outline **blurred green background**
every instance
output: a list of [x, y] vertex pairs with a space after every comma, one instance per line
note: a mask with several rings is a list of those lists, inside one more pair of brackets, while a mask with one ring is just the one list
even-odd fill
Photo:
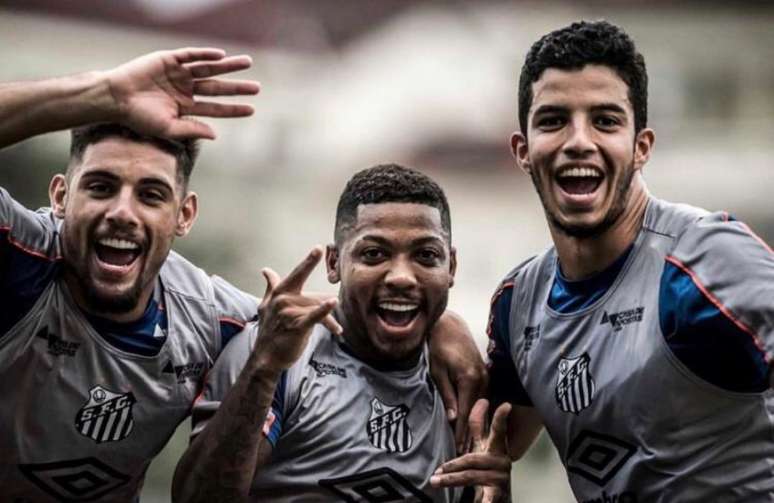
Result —
[[[769, 2], [683, 2], [679, 8], [666, 1], [557, 2], [360, 0], [339, 1], [177, 0], [86, 1], [6, 0], [0, 4], [2, 81], [25, 80], [111, 67], [147, 51], [184, 46], [216, 46], [253, 56], [254, 67], [241, 75], [263, 82], [254, 117], [236, 121], [212, 121], [220, 138], [205, 144], [191, 183], [202, 199], [200, 218], [190, 236], [176, 242], [175, 248], [201, 266], [258, 295], [264, 290], [258, 271], [267, 264], [284, 274], [315, 244], [330, 242], [337, 196], [353, 172], [381, 162], [398, 162], [427, 172], [446, 189], [451, 205], [454, 237], [460, 263], [449, 305], [467, 319], [483, 352], [489, 299], [500, 278], [513, 266], [550, 244], [540, 204], [527, 177], [513, 167], [507, 138], [516, 127], [517, 74], [529, 45], [542, 34], [577, 19], [605, 18], [622, 26], [634, 37], [646, 59], [650, 76], [650, 123], [657, 135], [655, 152], [644, 173], [652, 192], [659, 197], [727, 211], [749, 224], [770, 244], [774, 239], [771, 169], [774, 131], [774, 6]], [[40, 136], [0, 152], [0, 184], [30, 208], [47, 205], [47, 183], [53, 173], [63, 170], [67, 160], [67, 133]], [[543, 437], [525, 460], [514, 466], [515, 502], [568, 502], [573, 500], [551, 444]], [[187, 441], [187, 422], [150, 467], [143, 495], [144, 502], [168, 501], [172, 470]], [[318, 271], [309, 284], [312, 289], [333, 291]]]

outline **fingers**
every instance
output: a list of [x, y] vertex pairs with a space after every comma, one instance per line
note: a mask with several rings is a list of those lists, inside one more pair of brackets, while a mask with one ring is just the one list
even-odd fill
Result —
[[454, 421], [458, 418], [457, 411], [456, 393], [452, 382], [446, 368], [437, 363], [435, 366], [431, 367], [431, 374], [444, 404], [446, 408], [447, 418], [450, 421]]
[[304, 326], [309, 327], [318, 323], [323, 323], [330, 331], [335, 333], [335, 327], [332, 327], [325, 323], [326, 318], [330, 318], [340, 330], [341, 328], [335, 320], [330, 314], [337, 304], [337, 299], [333, 298], [322, 302], [318, 306], [311, 310], [304, 321]]
[[243, 70], [249, 68], [252, 64], [252, 60], [249, 56], [244, 55], [230, 56], [211, 61], [198, 61], [184, 65], [194, 78], [199, 79], [204, 79], [218, 75]]
[[455, 427], [455, 440], [458, 445], [464, 444], [468, 431], [468, 421], [472, 406], [476, 401], [480, 395], [479, 385], [478, 380], [468, 374], [463, 374], [458, 378], [457, 387], [458, 418]]
[[321, 322], [330, 332], [337, 335], [341, 335], [343, 332], [343, 328], [335, 318], [330, 314], [329, 314], [323, 318]]
[[319, 262], [323, 255], [322, 247], [318, 245], [314, 247], [298, 266], [297, 265], [277, 287], [284, 292], [300, 292], [304, 284], [313, 270]]
[[251, 105], [243, 104], [230, 104], [201, 101], [197, 101], [191, 106], [181, 107], [181, 114], [188, 116], [194, 115], [201, 116], [226, 118], [250, 116], [254, 113], [254, 109]]
[[188, 117], [172, 121], [164, 132], [162, 136], [174, 139], [194, 138], [203, 139], [215, 139], [215, 135], [214, 131], [209, 125]]
[[266, 282], [266, 289], [263, 298], [268, 299], [273, 291], [274, 291], [281, 280], [280, 276], [272, 269], [267, 267], [261, 270], [261, 274], [263, 275]]
[[224, 50], [215, 48], [198, 48], [190, 47], [188, 48], [183, 48], [170, 51], [173, 57], [180, 63], [188, 63], [201, 60], [215, 60], [222, 59], [226, 54]]
[[507, 433], [508, 421], [512, 406], [508, 403], [502, 403], [496, 410], [492, 422], [488, 443], [488, 451], [501, 454], [507, 454]]
[[442, 464], [431, 477], [430, 482], [435, 487], [454, 487], [474, 485], [489, 486], [504, 486], [510, 481], [510, 461], [507, 457], [493, 455], [486, 453], [471, 453]]
[[484, 440], [486, 432], [486, 416], [489, 404], [486, 399], [479, 399], [475, 404], [469, 415], [469, 424], [470, 434], [475, 448], [479, 450], [484, 447]]
[[218, 79], [206, 79], [195, 81], [193, 91], [195, 95], [210, 96], [223, 96], [252, 95], [257, 94], [260, 90], [260, 84], [254, 81], [248, 80]]

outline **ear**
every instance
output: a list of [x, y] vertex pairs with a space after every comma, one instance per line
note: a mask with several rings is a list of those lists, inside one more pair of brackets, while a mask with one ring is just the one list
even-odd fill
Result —
[[194, 223], [198, 214], [198, 195], [194, 192], [188, 192], [184, 197], [177, 215], [177, 223], [175, 231], [176, 236], [182, 237], [188, 234]]
[[649, 128], [643, 128], [637, 135], [635, 139], [634, 152], [634, 167], [641, 170], [645, 164], [649, 159], [655, 140], [655, 134], [653, 130]]
[[516, 161], [516, 165], [529, 175], [531, 174], [531, 162], [529, 156], [529, 152], [527, 138], [522, 133], [517, 131], [511, 137], [511, 147], [512, 153]]
[[450, 251], [450, 267], [449, 271], [450, 273], [450, 277], [449, 288], [454, 287], [454, 280], [456, 272], [457, 266], [457, 261], [456, 248], [451, 246]]
[[50, 205], [56, 218], [64, 218], [67, 200], [67, 181], [65, 175], [61, 174], [56, 174], [52, 179], [49, 186], [49, 193]]
[[325, 260], [327, 272], [327, 279], [332, 284], [338, 283], [340, 281], [339, 264], [339, 251], [335, 244], [330, 244], [326, 246]]

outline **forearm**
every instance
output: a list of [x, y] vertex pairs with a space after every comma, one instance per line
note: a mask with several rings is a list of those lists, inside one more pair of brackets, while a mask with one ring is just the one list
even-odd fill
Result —
[[89, 123], [113, 120], [118, 113], [104, 72], [89, 72], [73, 76], [29, 82], [19, 82], [0, 84], [0, 148], [7, 146], [39, 134], [66, 129]]
[[244, 369], [208, 425], [193, 441], [177, 466], [172, 487], [173, 500], [186, 502], [203, 501], [245, 501], [256, 469], [265, 464], [271, 451], [268, 441], [262, 433], [262, 427], [271, 406], [280, 371], [263, 368], [252, 354]]

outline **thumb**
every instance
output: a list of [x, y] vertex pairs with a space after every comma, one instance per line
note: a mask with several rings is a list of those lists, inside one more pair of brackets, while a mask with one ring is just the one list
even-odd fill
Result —
[[431, 368], [432, 377], [441, 396], [443, 402], [446, 409], [448, 421], [454, 421], [457, 417], [457, 402], [455, 390], [449, 375], [444, 366], [440, 368], [436, 372], [432, 372], [433, 368]]
[[483, 450], [484, 445], [484, 439], [486, 424], [486, 417], [489, 405], [488, 401], [484, 399], [477, 400], [470, 413], [469, 418], [469, 425], [470, 433], [474, 448], [477, 450]]
[[273, 292], [280, 280], [279, 275], [272, 269], [267, 267], [261, 270], [261, 274], [263, 275], [266, 282], [266, 288], [264, 296], [264, 299], [268, 298]]

